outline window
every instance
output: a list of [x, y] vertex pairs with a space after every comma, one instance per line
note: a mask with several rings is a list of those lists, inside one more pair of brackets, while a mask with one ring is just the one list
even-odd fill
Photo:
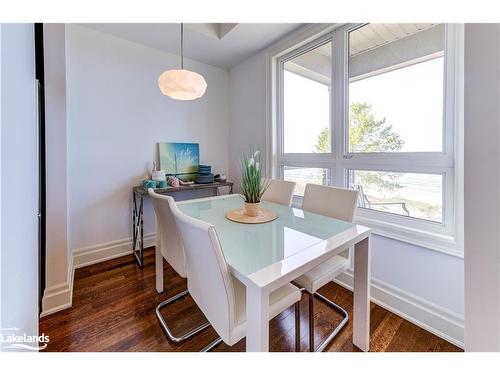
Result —
[[349, 85], [349, 152], [442, 152], [443, 116], [443, 76], [444, 70], [443, 57], [439, 56], [433, 59], [403, 67], [395, 70], [358, 79], [351, 79]]
[[297, 182], [294, 202], [299, 201], [307, 183], [342, 186], [359, 190], [357, 221], [373, 228], [374, 232], [452, 253], [461, 252], [461, 236], [456, 215], [460, 212], [461, 188], [456, 171], [458, 154], [463, 146], [456, 141], [461, 118], [458, 105], [461, 95], [460, 57], [462, 52], [461, 26], [437, 24], [364, 24], [343, 26], [327, 32], [319, 38], [276, 57], [275, 131], [271, 141], [274, 151], [274, 170], [281, 178]]
[[441, 223], [443, 222], [443, 199], [442, 195], [443, 175], [407, 173], [401, 173], [355, 170], [349, 170], [348, 181], [348, 188], [359, 190], [358, 199], [358, 206], [365, 209], [369, 209]]
[[296, 186], [295, 188], [294, 195], [301, 196], [301, 198], [304, 194], [306, 184], [310, 183], [317, 184], [325, 185], [329, 185], [329, 173], [328, 169], [322, 168], [311, 168], [297, 167], [283, 166], [283, 176], [285, 180], [296, 182]]
[[[283, 67], [283, 121], [284, 153], [330, 153], [330, 108], [331, 42], [327, 42], [318, 46], [284, 62]], [[321, 133], [321, 138], [316, 137]]]

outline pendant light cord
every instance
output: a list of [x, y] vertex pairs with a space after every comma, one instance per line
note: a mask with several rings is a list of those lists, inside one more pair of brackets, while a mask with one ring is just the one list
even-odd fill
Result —
[[180, 31], [181, 35], [181, 69], [183, 69], [183, 23], [181, 23], [181, 27]]

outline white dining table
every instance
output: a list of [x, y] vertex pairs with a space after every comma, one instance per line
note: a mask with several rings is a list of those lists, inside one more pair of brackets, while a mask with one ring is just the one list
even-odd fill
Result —
[[[354, 246], [354, 269], [353, 344], [363, 351], [369, 351], [370, 311], [370, 229], [366, 227], [278, 204], [263, 201], [261, 205], [278, 213], [278, 218], [268, 223], [256, 224], [243, 224], [228, 220], [225, 215], [228, 211], [243, 207], [243, 198], [236, 194], [177, 202], [178, 206], [185, 214], [215, 225], [224, 255], [231, 273], [246, 286], [246, 315], [247, 319], [246, 352], [266, 352], [269, 348], [269, 294], [327, 260]], [[158, 292], [163, 291], [163, 275], [161, 263], [162, 259], [161, 254], [156, 254], [156, 283]]]

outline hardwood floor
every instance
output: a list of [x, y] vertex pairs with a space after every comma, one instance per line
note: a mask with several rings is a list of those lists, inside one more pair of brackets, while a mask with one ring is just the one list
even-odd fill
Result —
[[[41, 319], [40, 330], [51, 338], [46, 351], [199, 351], [218, 336], [211, 327], [184, 343], [174, 344], [166, 339], [155, 316], [155, 309], [158, 303], [186, 289], [186, 281], [179, 277], [165, 262], [165, 291], [159, 295], [155, 289], [154, 264], [154, 247], [145, 251], [145, 265], [142, 270], [136, 265], [132, 255], [119, 258], [76, 270], [74, 284], [73, 307]], [[462, 351], [459, 348], [372, 303], [371, 310], [371, 351]], [[206, 320], [189, 296], [170, 306], [163, 312], [170, 325], [175, 328], [174, 334], [182, 332]], [[270, 351], [294, 351], [294, 312], [292, 307], [270, 321]], [[321, 302], [315, 301], [315, 336], [317, 345], [342, 318]], [[352, 292], [330, 282], [320, 292], [342, 306], [352, 315]], [[352, 321], [347, 325], [327, 349], [327, 351], [359, 351], [352, 343]], [[303, 297], [301, 304], [301, 351], [308, 351], [307, 297]], [[232, 347], [222, 344], [214, 351], [245, 351], [245, 339]]]

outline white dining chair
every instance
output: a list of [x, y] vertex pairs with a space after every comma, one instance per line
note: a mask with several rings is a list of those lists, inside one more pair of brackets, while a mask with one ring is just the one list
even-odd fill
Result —
[[[350, 264], [348, 257], [341, 254], [333, 257], [296, 279], [294, 282], [305, 290], [309, 296], [309, 351], [315, 351], [314, 335], [314, 295], [318, 298], [333, 308], [343, 316], [343, 320], [318, 347], [316, 351], [323, 351], [326, 347], [336, 336], [347, 323], [349, 318], [348, 314], [343, 308], [321, 294], [317, 291], [322, 287], [348, 269]], [[345, 221], [353, 222], [357, 204], [357, 191], [313, 184], [307, 184], [305, 190], [302, 206], [302, 210]], [[344, 253], [349, 253], [347, 248]]]
[[[177, 225], [178, 230], [184, 246], [186, 258], [188, 289], [190, 294], [220, 337], [201, 351], [210, 351], [223, 341], [230, 347], [246, 336], [246, 287], [230, 274], [215, 227], [208, 223], [191, 217], [182, 213], [171, 197], [167, 197]], [[269, 321], [273, 318], [291, 306], [295, 304], [295, 350], [300, 352], [300, 319], [299, 302], [301, 298], [300, 289], [291, 284], [287, 284], [270, 294], [269, 301]]]
[[261, 200], [271, 202], [282, 205], [289, 206], [291, 205], [293, 194], [295, 187], [296, 183], [295, 182], [276, 179], [269, 179], [265, 181], [270, 184], [267, 189], [262, 196]]
[[[151, 198], [156, 218], [156, 245], [160, 250], [163, 257], [180, 277], [186, 278], [187, 274], [186, 271], [184, 251], [180, 237], [178, 233], [174, 218], [167, 200], [166, 196], [155, 193], [153, 189], [149, 188], [148, 193]], [[161, 313], [162, 309], [186, 296], [189, 292], [185, 290], [176, 295], [160, 303], [156, 309], [156, 315], [164, 332], [170, 340], [176, 343], [182, 342], [188, 339], [211, 325], [207, 322], [188, 331], [180, 336], [175, 336]]]

